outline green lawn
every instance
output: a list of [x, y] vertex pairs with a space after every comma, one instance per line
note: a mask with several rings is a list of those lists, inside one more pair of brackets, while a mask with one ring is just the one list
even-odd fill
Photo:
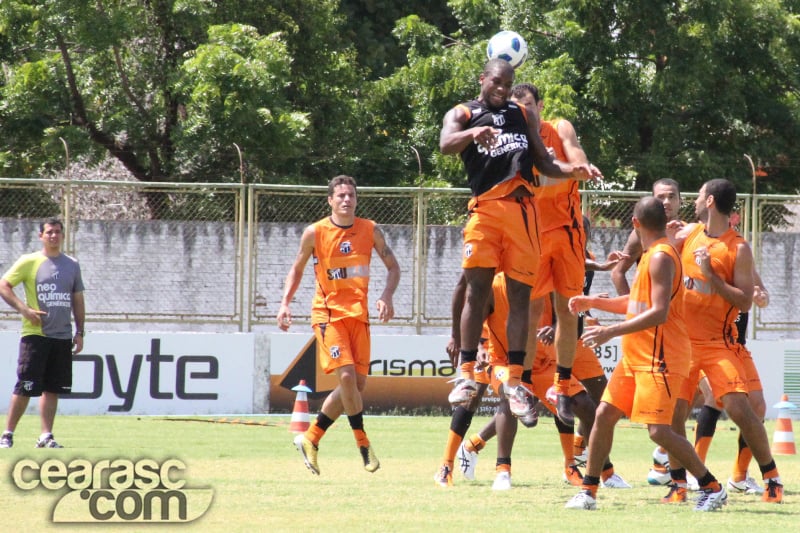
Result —
[[[143, 530], [143, 525], [98, 526], [51, 524], [52, 510], [64, 493], [40, 488], [24, 491], [15, 486], [11, 473], [20, 460], [30, 459], [39, 464], [54, 458], [66, 463], [81, 458], [95, 464], [102, 459], [153, 460], [159, 464], [173, 457], [186, 463], [186, 488], [213, 488], [215, 498], [209, 510], [197, 521], [183, 525], [147, 525], [146, 530], [181, 527], [201, 531], [445, 531], [483, 530], [502, 531], [571, 531], [588, 528], [612, 531], [671, 530], [797, 531], [800, 526], [800, 462], [796, 456], [777, 456], [777, 462], [786, 486], [785, 505], [765, 505], [752, 496], [731, 495], [725, 510], [715, 513], [693, 513], [691, 505], [664, 505], [657, 502], [667, 489], [646, 484], [652, 446], [643, 428], [624, 422], [618, 427], [612, 458], [619, 473], [635, 487], [631, 490], [600, 490], [597, 512], [567, 511], [562, 506], [576, 491], [561, 481], [561, 453], [552, 419], [543, 419], [535, 429], [520, 428], [515, 448], [512, 491], [492, 493], [495, 445], [489, 442], [478, 465], [478, 481], [468, 483], [456, 476], [456, 485], [450, 489], [437, 488], [431, 479], [440, 462], [449, 423], [446, 417], [366, 417], [366, 427], [383, 467], [375, 474], [365, 473], [345, 419], [329, 430], [320, 448], [321, 477], [311, 476], [291, 443], [293, 435], [288, 432], [288, 417], [273, 417], [176, 419], [128, 416], [58, 417], [55, 436], [67, 449], [38, 450], [31, 448], [39, 430], [36, 415], [26, 415], [17, 431], [15, 448], [0, 451], [0, 514], [8, 531]], [[722, 480], [727, 480], [736, 450], [736, 432], [728, 422], [721, 422], [710, 452], [709, 468]], [[476, 430], [488, 419], [476, 417], [472, 430]], [[772, 438], [773, 424], [768, 422], [768, 433]]]

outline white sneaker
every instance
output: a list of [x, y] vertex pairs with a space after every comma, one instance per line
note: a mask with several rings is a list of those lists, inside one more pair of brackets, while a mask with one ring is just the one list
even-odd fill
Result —
[[510, 472], [503, 471], [498, 473], [494, 481], [492, 486], [492, 490], [498, 491], [511, 489], [511, 477]]
[[692, 474], [687, 472], [687, 489], [691, 491], [695, 492], [700, 490], [698, 481], [697, 480]]
[[625, 480], [618, 475], [619, 474], [614, 473], [607, 479], [601, 482], [601, 486], [605, 488], [614, 489], [628, 489], [632, 488]]
[[513, 415], [519, 418], [523, 418], [530, 417], [535, 411], [535, 405], [537, 401], [536, 397], [524, 386], [519, 385], [514, 387], [510, 387], [504, 386], [505, 395], [509, 402], [509, 408]]
[[669, 457], [667, 453], [661, 453], [658, 445], [653, 452], [652, 456], [654, 464], [662, 466], [669, 471]]
[[470, 481], [475, 480], [475, 471], [478, 458], [478, 452], [471, 452], [467, 450], [463, 441], [458, 450], [456, 456], [456, 461], [464, 478]]
[[582, 490], [570, 499], [565, 506], [566, 509], [589, 510], [597, 510], [596, 499], [590, 495], [587, 491]]
[[448, 400], [451, 405], [459, 405], [468, 402], [477, 395], [477, 385], [474, 380], [462, 378], [456, 378], [454, 387], [448, 396]]
[[727, 487], [730, 492], [741, 493], [748, 495], [762, 495], [765, 491], [764, 487], [759, 484], [756, 480], [748, 475], [747, 474], [745, 479], [741, 481], [734, 481], [731, 477], [727, 482]]
[[727, 494], [724, 487], [720, 487], [720, 491], [714, 492], [708, 489], [701, 491], [701, 495], [693, 511], [699, 511], [706, 512], [713, 511], [723, 508], [721, 507], [727, 503]]
[[648, 473], [647, 478], [648, 483], [655, 486], [668, 485], [671, 483], [671, 476], [669, 472], [663, 472], [655, 469], [651, 469]]

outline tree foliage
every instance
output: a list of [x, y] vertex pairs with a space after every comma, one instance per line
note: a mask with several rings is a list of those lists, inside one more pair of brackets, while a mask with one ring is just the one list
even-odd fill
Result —
[[529, 41], [530, 58], [517, 72], [517, 80], [534, 82], [544, 91], [546, 116], [572, 119], [590, 158], [617, 187], [647, 189], [656, 178], [674, 177], [689, 191], [710, 177], [734, 178], [742, 191], [750, 191], [752, 175], [745, 153], [767, 174], [758, 181], [759, 192], [796, 192], [800, 183], [800, 90], [800, 4], [795, 0], [723, 0], [712, 3], [695, 0], [448, 0], [319, 0], [311, 3], [288, 0], [5, 0], [0, 3], [0, 161], [5, 175], [35, 176], [63, 166], [63, 147], [90, 164], [111, 156], [140, 181], [239, 181], [238, 149], [242, 151], [248, 181], [322, 184], [333, 174], [348, 173], [371, 185], [466, 184], [459, 160], [438, 153], [438, 136], [443, 116], [452, 105], [476, 97], [487, 38], [500, 29], [515, 29]]

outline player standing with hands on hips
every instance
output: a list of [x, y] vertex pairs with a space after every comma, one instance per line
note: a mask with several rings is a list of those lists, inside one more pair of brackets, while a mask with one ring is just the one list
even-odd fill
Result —
[[279, 327], [286, 332], [292, 323], [289, 305], [299, 285], [308, 259], [313, 256], [316, 284], [316, 291], [312, 306], [311, 319], [317, 342], [323, 370], [327, 373], [335, 373], [339, 384], [326, 398], [316, 419], [305, 433], [297, 436], [294, 442], [308, 469], [315, 475], [320, 473], [317, 457], [319, 442], [327, 430], [342, 413], [346, 413], [367, 472], [375, 472], [380, 466], [363, 426], [363, 401], [361, 395], [366, 383], [371, 358], [368, 299], [371, 254], [374, 248], [387, 269], [386, 287], [377, 302], [378, 319], [386, 323], [394, 314], [392, 298], [400, 279], [399, 265], [383, 234], [374, 221], [356, 217], [357, 195], [355, 179], [340, 174], [329, 182], [327, 201], [331, 208], [331, 215], [306, 227], [302, 234], [299, 251], [285, 281], [285, 288], [277, 318]]
[[[79, 264], [76, 259], [61, 252], [63, 240], [63, 223], [55, 217], [40, 224], [39, 240], [43, 243], [43, 250], [19, 258], [0, 280], [0, 296], [23, 316], [17, 372], [18, 380], [14, 388], [8, 412], [6, 430], [0, 436], [0, 448], [12, 448], [14, 432], [32, 397], [40, 396], [39, 403], [42, 433], [36, 443], [37, 448], [62, 448], [54, 439], [52, 432], [59, 396], [70, 392], [72, 383], [72, 355], [81, 352], [83, 345], [85, 315], [84, 288]], [[26, 301], [19, 300], [12, 289], [23, 282]], [[71, 314], [75, 321], [75, 334], [72, 330]]]

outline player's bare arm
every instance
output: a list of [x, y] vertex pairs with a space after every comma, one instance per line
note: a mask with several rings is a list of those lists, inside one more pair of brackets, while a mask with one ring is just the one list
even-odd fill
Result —
[[30, 307], [16, 296], [10, 283], [4, 279], [0, 279], [0, 297], [11, 307], [19, 312], [22, 316], [35, 325], [41, 325], [41, 316], [45, 316], [47, 314], [45, 311], [33, 309]]
[[76, 333], [73, 337], [73, 354], [77, 354], [81, 352], [83, 348], [84, 340], [85, 310], [85, 300], [83, 292], [72, 293], [72, 309], [74, 321], [75, 321]]
[[305, 267], [314, 250], [315, 234], [313, 226], [307, 226], [303, 233], [301, 239], [300, 247], [293, 264], [286, 277], [284, 287], [284, 291], [277, 317], [278, 325], [281, 330], [287, 331], [291, 325], [292, 318], [289, 305], [297, 290], [301, 281]]
[[764, 284], [757, 270], [754, 268], [753, 274], [754, 278], [754, 282], [753, 303], [757, 306], [761, 308], [767, 307], [769, 304], [769, 293]]
[[477, 142], [488, 149], [492, 148], [496, 142], [496, 136], [499, 132], [491, 127], [485, 126], [470, 128], [466, 128], [468, 118], [465, 110], [460, 107], [454, 107], [444, 117], [442, 129], [440, 133], [440, 151], [446, 155], [459, 154], [473, 142]]
[[752, 305], [754, 290], [753, 261], [752, 253], [747, 243], [740, 243], [737, 247], [737, 252], [733, 275], [733, 285], [729, 284], [714, 271], [710, 261], [710, 257], [707, 249], [702, 247], [695, 251], [695, 257], [698, 262], [703, 274], [710, 283], [713, 290], [719, 294], [727, 301], [742, 311], [748, 311]]
[[574, 165], [555, 159], [553, 155], [545, 146], [539, 133], [540, 124], [539, 119], [538, 110], [535, 105], [525, 105], [520, 108], [524, 110], [526, 118], [528, 132], [529, 149], [534, 165], [539, 172], [551, 178], [569, 178], [579, 180], [583, 180], [588, 179], [590, 173], [588, 165]]
[[627, 295], [630, 291], [630, 287], [627, 280], [626, 275], [628, 271], [641, 256], [642, 252], [642, 247], [640, 239], [636, 231], [632, 230], [628, 237], [622, 252], [624, 257], [619, 260], [611, 272], [611, 279], [618, 295]]
[[568, 162], [574, 165], [587, 165], [590, 169], [590, 174], [588, 178], [593, 181], [598, 181], [602, 180], [602, 173], [595, 166], [590, 164], [588, 159], [578, 139], [577, 133], [572, 123], [565, 119], [558, 120], [557, 129]]
[[601, 263], [588, 258], [585, 259], [584, 264], [585, 270], [590, 271], [601, 271], [603, 272], [611, 270], [622, 260], [628, 257], [627, 255], [620, 251], [616, 250], [609, 253], [605, 261]]
[[667, 222], [666, 231], [667, 235], [671, 243], [679, 253], [682, 252], [684, 243], [687, 236], [697, 227], [697, 223], [686, 224], [679, 220], [675, 220]]
[[596, 295], [579, 295], [570, 298], [568, 305], [570, 312], [577, 315], [579, 313], [595, 309], [617, 314], [623, 314], [626, 312], [628, 303], [628, 295], [624, 295], [613, 298], [609, 298], [606, 294], [598, 294]]
[[[591, 347], [602, 344], [615, 337], [654, 327], [666, 322], [668, 316], [670, 301], [673, 289], [672, 287], [676, 266], [671, 257], [665, 253], [656, 253], [650, 258], [649, 273], [651, 280], [651, 307], [639, 314], [629, 319], [619, 323], [607, 326], [593, 326], [587, 328], [581, 338], [587, 346]], [[619, 296], [616, 300], [623, 298]]]
[[374, 230], [374, 248], [386, 267], [387, 271], [386, 284], [384, 290], [376, 304], [380, 322], [386, 322], [394, 316], [393, 299], [393, 295], [399, 284], [400, 276], [400, 268], [395, 255], [389, 247], [381, 230], [376, 226]]

